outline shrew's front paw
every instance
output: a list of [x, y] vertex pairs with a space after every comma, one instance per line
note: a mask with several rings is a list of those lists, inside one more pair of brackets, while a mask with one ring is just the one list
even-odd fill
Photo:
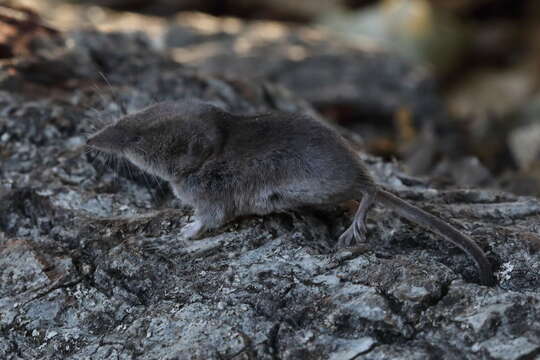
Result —
[[195, 221], [184, 226], [181, 231], [180, 235], [185, 238], [190, 239], [195, 239], [200, 238], [203, 233], [205, 232], [205, 228], [200, 220], [195, 220]]

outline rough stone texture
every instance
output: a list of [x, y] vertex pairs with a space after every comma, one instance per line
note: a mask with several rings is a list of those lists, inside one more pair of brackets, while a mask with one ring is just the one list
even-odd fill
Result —
[[[476, 270], [468, 257], [433, 234], [394, 216], [390, 210], [377, 207], [370, 213], [368, 243], [360, 248], [335, 251], [330, 247], [350, 220], [342, 208], [306, 209], [267, 216], [241, 218], [198, 242], [179, 238], [180, 229], [189, 221], [190, 213], [163, 188], [155, 188], [143, 174], [134, 174], [122, 163], [117, 163], [117, 173], [83, 148], [84, 134], [92, 129], [97, 117], [108, 120], [120, 113], [107, 88], [93, 89], [92, 82], [96, 69], [103, 71], [113, 84], [112, 91], [133, 111], [158, 98], [198, 97], [218, 102], [232, 111], [253, 112], [270, 109], [313, 111], [307, 104], [277, 86], [215, 77], [177, 64], [150, 50], [144, 36], [77, 32], [68, 39], [69, 45], [36, 57], [3, 66], [0, 99], [0, 358], [5, 359], [452, 359], [533, 359], [540, 355], [540, 237], [538, 223], [540, 200], [481, 190], [433, 190], [427, 181], [408, 177], [394, 165], [360, 154], [377, 180], [409, 200], [450, 221], [472, 237], [486, 250], [496, 269], [499, 283], [494, 289], [477, 285]], [[56, 84], [60, 74], [64, 84]], [[115, 51], [120, 45], [126, 52]]]

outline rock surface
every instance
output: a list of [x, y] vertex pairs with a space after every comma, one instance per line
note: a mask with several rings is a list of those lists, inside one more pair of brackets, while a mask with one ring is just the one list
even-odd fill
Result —
[[[262, 217], [245, 217], [199, 241], [186, 241], [177, 235], [190, 218], [190, 213], [161, 186], [117, 162], [117, 171], [84, 149], [84, 136], [99, 121], [119, 116], [120, 109], [112, 93], [132, 112], [157, 99], [191, 97], [208, 99], [236, 112], [254, 112], [271, 109], [314, 112], [311, 106], [277, 85], [209, 75], [175, 63], [151, 49], [145, 36], [76, 31], [54, 51], [3, 66], [0, 96], [0, 349], [1, 359], [304, 359], [533, 359], [540, 355], [540, 236], [538, 228], [539, 200], [483, 190], [433, 190], [427, 181], [408, 177], [394, 165], [360, 154], [377, 180], [405, 198], [450, 221], [474, 238], [487, 253], [497, 271], [498, 285], [492, 289], [478, 285], [475, 268], [468, 257], [433, 234], [394, 216], [390, 210], [377, 207], [370, 213], [368, 243], [362, 248], [334, 251], [331, 247], [350, 220], [341, 208], [293, 211]], [[102, 71], [112, 82], [112, 89], [93, 87], [96, 71]]]

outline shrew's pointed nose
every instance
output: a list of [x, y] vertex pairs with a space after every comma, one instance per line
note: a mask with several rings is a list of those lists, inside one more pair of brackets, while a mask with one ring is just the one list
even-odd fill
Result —
[[93, 147], [91, 146], [95, 146], [96, 140], [95, 141], [95, 136], [92, 136], [87, 139], [86, 144], [87, 145]]
[[87, 140], [87, 145], [94, 148], [105, 151], [110, 151], [115, 150], [118, 145], [119, 140], [121, 140], [121, 137], [115, 129], [111, 127], [107, 127], [90, 136]]
[[108, 129], [104, 129], [92, 135], [87, 139], [86, 144], [91, 147], [98, 148], [106, 147], [107, 146], [109, 142], [113, 142], [111, 137], [108, 133], [111, 131]]

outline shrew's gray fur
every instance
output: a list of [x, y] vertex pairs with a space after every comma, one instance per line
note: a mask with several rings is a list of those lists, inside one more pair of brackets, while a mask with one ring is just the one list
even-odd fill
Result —
[[253, 116], [237, 116], [207, 103], [196, 101], [180, 101], [159, 103], [122, 118], [116, 123], [104, 128], [88, 140], [88, 145], [97, 149], [125, 157], [138, 167], [169, 182], [176, 195], [195, 209], [195, 221], [183, 228], [185, 237], [196, 238], [208, 230], [219, 227], [237, 216], [251, 214], [262, 215], [281, 210], [304, 206], [343, 202], [353, 199], [361, 199], [353, 223], [339, 238], [338, 245], [342, 247], [350, 246], [365, 239], [366, 231], [365, 218], [372, 203], [378, 200], [407, 219], [434, 230], [461, 248], [474, 259], [479, 269], [481, 281], [485, 284], [492, 284], [493, 278], [490, 264], [482, 250], [470, 239], [445, 222], [385, 191], [374, 182], [357, 156], [340, 136], [322, 123], [305, 115], [275, 112]]

